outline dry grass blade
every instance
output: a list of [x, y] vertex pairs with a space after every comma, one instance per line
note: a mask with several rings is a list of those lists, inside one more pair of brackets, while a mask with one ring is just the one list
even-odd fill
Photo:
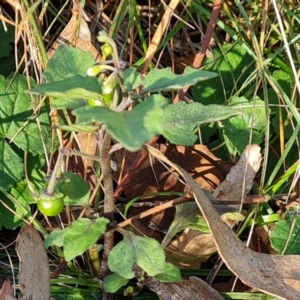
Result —
[[220, 255], [227, 266], [241, 281], [250, 286], [271, 295], [277, 296], [283, 299], [298, 299], [300, 291], [300, 256], [292, 255], [283, 256], [263, 254], [255, 252], [248, 248], [220, 218], [217, 212], [206, 195], [190, 175], [183, 169], [170, 161], [156, 149], [148, 147], [148, 151], [154, 156], [177, 170], [183, 177], [186, 181], [188, 186], [192, 189], [196, 202], [207, 222], [212, 233]]
[[174, 10], [175, 10], [180, 1], [176, 0], [171, 0], [171, 1], [168, 6], [160, 23], [158, 26], [156, 31], [152, 39], [147, 52], [145, 56], [145, 62], [143, 70], [143, 73], [146, 73], [151, 62], [162, 38], [168, 26]]

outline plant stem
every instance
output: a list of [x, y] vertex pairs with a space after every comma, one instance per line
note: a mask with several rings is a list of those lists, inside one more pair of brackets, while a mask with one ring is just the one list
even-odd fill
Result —
[[[104, 195], [104, 216], [113, 222], [114, 216], [114, 202], [113, 189], [112, 172], [110, 164], [110, 157], [109, 152], [111, 145], [110, 146], [111, 141], [111, 137], [108, 132], [105, 132], [103, 140], [100, 151], [100, 157], [101, 169], [103, 177]], [[100, 278], [104, 279], [110, 272], [107, 261], [108, 261], [108, 256], [114, 245], [114, 231], [109, 231], [104, 234], [104, 242], [103, 255], [100, 273]], [[111, 296], [104, 291], [103, 290], [102, 299], [109, 299]]]
[[48, 184], [47, 190], [47, 194], [50, 195], [51, 195], [54, 193], [56, 181], [57, 177], [59, 177], [61, 173], [60, 164], [61, 161], [63, 156], [63, 150], [62, 152], [60, 148], [58, 155], [54, 169]]
[[100, 151], [100, 158], [101, 170], [103, 177], [103, 183], [105, 196], [104, 199], [104, 213], [105, 217], [109, 219], [111, 221], [113, 221], [114, 205], [113, 189], [112, 172], [110, 164], [110, 156], [109, 151], [111, 147], [110, 143], [111, 141], [111, 136], [107, 133], [109, 132], [105, 132], [102, 144]]

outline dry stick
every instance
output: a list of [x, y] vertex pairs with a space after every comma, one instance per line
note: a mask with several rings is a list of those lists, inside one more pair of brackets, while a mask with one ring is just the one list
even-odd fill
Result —
[[[113, 222], [114, 212], [114, 204], [115, 200], [113, 195], [113, 191], [112, 172], [110, 165], [110, 157], [109, 153], [111, 140], [111, 137], [108, 132], [105, 132], [103, 140], [100, 151], [100, 156], [101, 170], [103, 177], [103, 185], [105, 194], [104, 203], [104, 216]], [[114, 245], [114, 231], [109, 231], [104, 234], [104, 239], [103, 254], [100, 273], [100, 278], [104, 279], [109, 273], [109, 269], [107, 261], [108, 261], [108, 256]], [[110, 299], [110, 295], [103, 291], [102, 300]]]
[[[212, 37], [220, 11], [222, 3], [222, 0], [215, 0], [212, 12], [212, 16], [211, 17], [208, 25], [207, 30], [203, 39], [200, 52], [196, 55], [192, 65], [192, 67], [197, 69], [201, 67], [202, 64], [206, 54], [206, 52], [209, 46], [210, 41]], [[189, 88], [189, 86], [186, 87], [179, 91], [175, 98], [174, 97], [173, 103], [177, 103], [178, 102], [182, 99]]]
[[[154, 207], [141, 213], [130, 218], [118, 224], [118, 227], [125, 227], [128, 225], [132, 224], [132, 222], [142, 219], [150, 215], [158, 213], [172, 207], [176, 206], [176, 205], [188, 202], [194, 202], [194, 198], [187, 198], [183, 196], [172, 200], [168, 201], [160, 205]], [[212, 205], [240, 205], [241, 201], [239, 200], [211, 200]], [[259, 196], [251, 197], [251, 196], [244, 199], [243, 204], [251, 204], [263, 202], [266, 202], [266, 200], [263, 196]]]
[[187, 202], [194, 201], [193, 199], [189, 198], [187, 198], [183, 196], [175, 199], [154, 207], [150, 209], [124, 221], [118, 224], [118, 227], [124, 227], [128, 225], [132, 224], [132, 222], [137, 220], [142, 219], [148, 216], [159, 212], [171, 207], [173, 207], [178, 204]]
[[[198, 54], [196, 56], [193, 63], [193, 67], [198, 68], [200, 67], [203, 61], [204, 57], [209, 45], [219, 14], [221, 8], [222, 0], [215, 0], [214, 6], [212, 11], [212, 15], [208, 25], [207, 30], [203, 39], [203, 43], [201, 48], [201, 52]], [[143, 163], [148, 155], [147, 151], [141, 150], [139, 155], [132, 165], [130, 169], [124, 176], [121, 181], [118, 185], [114, 193], [115, 199], [118, 199], [123, 191], [124, 187], [126, 186], [138, 169]], [[178, 102], [183, 96], [186, 92], [188, 88], [187, 88], [182, 91], [178, 93], [178, 95], [174, 98], [173, 103]], [[147, 59], [145, 63], [145, 66], [149, 67], [150, 61], [154, 57], [154, 53], [150, 52], [153, 54], [146, 55]], [[148, 143], [148, 145], [153, 146], [159, 138], [154, 136]], [[158, 46], [158, 42], [154, 39], [155, 35], [152, 41], [155, 41]], [[169, 9], [165, 12], [169, 11]]]

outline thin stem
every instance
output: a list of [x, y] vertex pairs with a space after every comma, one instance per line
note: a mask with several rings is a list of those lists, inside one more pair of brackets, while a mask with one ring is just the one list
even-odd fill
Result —
[[[105, 196], [104, 197], [104, 216], [113, 222], [114, 216], [114, 202], [113, 189], [112, 172], [110, 164], [110, 155], [109, 153], [111, 145], [111, 137], [108, 132], [105, 132], [100, 151], [100, 157], [101, 169], [103, 177], [103, 183]], [[104, 279], [110, 272], [108, 265], [108, 256], [112, 249], [114, 245], [114, 231], [109, 231], [104, 234], [104, 242], [103, 255], [100, 273], [100, 278]], [[103, 291], [102, 299], [109, 299], [110, 295]]]
[[104, 211], [105, 217], [106, 217], [111, 221], [113, 221], [114, 203], [113, 189], [112, 172], [110, 164], [110, 156], [109, 152], [111, 147], [110, 142], [111, 144], [111, 137], [108, 132], [105, 132], [103, 140], [101, 149], [100, 150], [100, 161], [103, 178], [104, 194], [105, 192]]
[[59, 177], [61, 172], [60, 167], [60, 163], [62, 159], [63, 155], [63, 153], [60, 149], [58, 155], [57, 159], [52, 175], [51, 175], [47, 189], [47, 193], [48, 195], [52, 195], [54, 193], [56, 181], [57, 177]]

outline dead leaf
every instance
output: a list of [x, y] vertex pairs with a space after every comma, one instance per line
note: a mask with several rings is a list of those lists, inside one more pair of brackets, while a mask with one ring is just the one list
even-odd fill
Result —
[[[213, 155], [205, 145], [195, 145], [192, 147], [186, 147], [178, 145], [172, 145], [156, 144], [155, 146], [167, 157], [178, 164], [185, 166], [185, 169], [192, 175], [202, 188], [211, 191], [213, 191], [225, 178], [223, 174], [219, 169], [219, 165], [221, 164], [221, 160]], [[156, 193], [159, 191], [183, 191], [183, 184], [179, 182], [177, 178], [156, 161], [155, 157], [145, 159], [145, 161], [132, 179], [129, 185], [124, 186], [124, 191], [128, 199], [148, 193]], [[113, 160], [117, 162], [119, 172], [115, 173], [115, 178], [117, 181], [122, 169], [123, 174], [129, 171], [135, 158], [140, 153], [136, 152], [133, 153], [122, 150], [117, 152], [113, 158]], [[123, 168], [122, 167], [124, 156], [125, 158], [125, 164]], [[158, 199], [156, 198], [152, 198], [152, 202]]]
[[175, 239], [167, 246], [165, 250], [168, 258], [168, 262], [170, 262], [182, 269], [199, 269], [201, 263], [206, 261], [213, 253], [218, 252], [214, 242], [212, 234], [203, 233], [193, 229], [187, 228], [179, 237]]
[[0, 300], [16, 300], [18, 299], [13, 296], [14, 292], [13, 288], [9, 279], [7, 278], [4, 282], [1, 289], [0, 294]]
[[43, 299], [46, 300], [50, 299], [50, 273], [47, 253], [43, 244], [43, 242], [37, 230], [31, 225], [24, 225], [20, 231], [16, 243], [16, 251], [18, 255], [20, 263], [20, 268], [18, 276], [21, 291], [26, 300], [39, 300]]
[[225, 180], [216, 188], [213, 194], [214, 198], [221, 200], [228, 200], [226, 199], [235, 200], [241, 200], [245, 198], [246, 194], [248, 194], [252, 187], [255, 176], [260, 167], [260, 164], [262, 159], [260, 151], [262, 149], [257, 145], [248, 145], [236, 165], [232, 167], [230, 171], [227, 175]]
[[173, 163], [157, 150], [151, 147], [147, 146], [147, 148], [150, 153], [178, 171], [186, 181], [188, 185], [193, 191], [196, 202], [207, 222], [213, 235], [219, 254], [229, 269], [245, 284], [262, 291], [268, 294], [276, 296], [282, 299], [298, 299], [300, 292], [300, 255], [288, 255], [284, 256], [264, 254], [255, 252], [245, 246], [228, 226], [223, 222], [213, 206], [211, 202], [203, 191], [188, 172]]
[[[213, 191], [220, 183], [225, 177], [219, 169], [220, 160], [212, 154], [206, 146], [200, 145], [196, 145], [190, 148], [178, 145], [170, 145], [158, 144], [155, 146], [171, 160], [185, 166], [186, 170], [190, 172], [200, 186], [208, 190]], [[139, 169], [128, 185], [124, 186], [124, 191], [128, 200], [138, 196], [150, 193], [156, 193], [160, 191], [183, 191], [183, 184], [179, 182], [177, 178], [167, 170], [160, 163], [156, 161], [155, 157], [149, 157]], [[118, 151], [113, 158], [117, 163], [119, 172], [115, 173], [115, 179], [118, 180], [122, 169], [124, 173], [129, 171], [138, 153], [125, 152], [126, 151]], [[161, 228], [167, 229], [174, 217], [174, 209], [168, 209], [167, 211], [163, 211], [150, 217], [149, 221]], [[163, 239], [163, 234], [149, 228], [140, 221], [134, 221], [133, 224], [139, 233], [155, 238], [160, 241]], [[147, 209], [147, 207], [142, 209], [132, 208], [129, 217], [137, 214]], [[169, 200], [174, 197], [165, 197], [157, 196], [146, 201]], [[122, 168], [122, 163], [125, 155], [125, 166]]]
[[187, 280], [183, 280], [178, 283], [163, 283], [158, 281], [153, 278], [149, 278], [145, 281], [148, 288], [156, 293], [160, 299], [165, 300], [180, 300], [184, 299], [193, 300], [205, 299], [214, 300], [220, 300], [224, 299], [218, 294], [218, 292], [202, 280], [196, 277], [192, 276]]
[[60, 35], [51, 47], [47, 53], [49, 60], [53, 56], [58, 47], [61, 45], [69, 44], [84, 51], [90, 52], [95, 60], [96, 61], [100, 60], [100, 55], [98, 51], [91, 42], [91, 34], [87, 23], [84, 19], [79, 13], [77, 6], [73, 4], [72, 12], [72, 16], [70, 20], [67, 25], [61, 33]]

